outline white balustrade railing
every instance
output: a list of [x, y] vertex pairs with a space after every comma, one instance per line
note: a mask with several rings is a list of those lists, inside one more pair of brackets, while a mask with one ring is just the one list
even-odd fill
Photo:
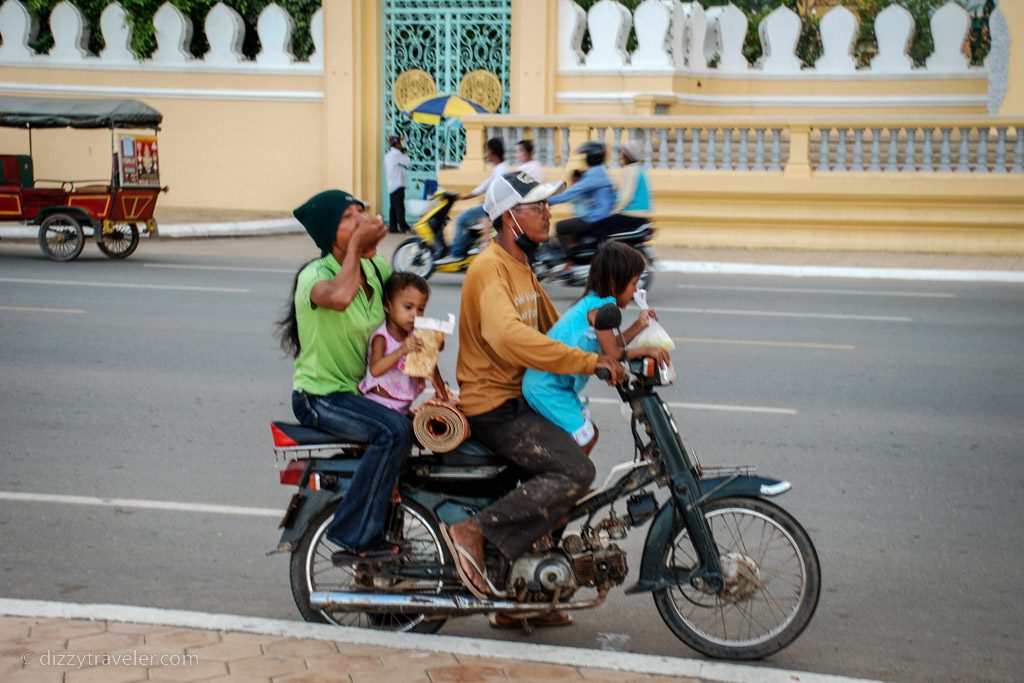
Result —
[[[642, 141], [647, 165], [652, 169], [707, 171], [779, 172], [791, 164], [806, 166], [814, 173], [969, 174], [1000, 173], [1024, 173], [1024, 121], [946, 119], [910, 125], [890, 121], [823, 123], [812, 120], [782, 122], [715, 118], [703, 120], [669, 117], [582, 122], [575, 117], [520, 117], [504, 115], [470, 118], [466, 122], [470, 150], [487, 138], [500, 137], [508, 149], [525, 137], [534, 140], [536, 158], [547, 167], [563, 167], [569, 164], [578, 145], [587, 140], [598, 140], [607, 144], [609, 166], [619, 166], [619, 151], [626, 140]], [[806, 150], [806, 159], [796, 159], [791, 155], [800, 150]]]
[[204, 30], [210, 49], [201, 59], [195, 59], [187, 48], [192, 34], [191, 20], [168, 1], [161, 5], [153, 19], [157, 48], [149, 59], [138, 60], [129, 48], [130, 34], [124, 8], [115, 1], [102, 11], [99, 27], [106, 47], [97, 55], [90, 54], [85, 47], [88, 26], [80, 10], [70, 2], [64, 1], [55, 6], [49, 17], [49, 25], [55, 42], [48, 54], [37, 54], [28, 45], [32, 38], [33, 18], [20, 0], [6, 0], [0, 7], [0, 65], [9, 65], [114, 68], [126, 66], [181, 69], [240, 70], [286, 70], [318, 72], [322, 70], [323, 19], [321, 8], [312, 16], [310, 29], [315, 49], [307, 62], [298, 62], [291, 50], [291, 39], [294, 23], [288, 12], [276, 4], [267, 5], [258, 18], [256, 29], [261, 47], [260, 53], [251, 61], [242, 54], [241, 46], [245, 37], [245, 27], [241, 15], [222, 3], [216, 4], [205, 17]]
[[[971, 67], [962, 50], [971, 18], [963, 6], [951, 0], [935, 12], [929, 22], [935, 50], [918, 69], [907, 53], [916, 28], [909, 11], [894, 3], [878, 14], [873, 25], [877, 51], [868, 68], [859, 69], [852, 53], [859, 25], [855, 14], [841, 5], [834, 6], [821, 18], [820, 31], [823, 53], [813, 66], [804, 67], [795, 53], [803, 26], [800, 16], [782, 5], [763, 19], [758, 29], [764, 57], [751, 67], [742, 54], [748, 18], [732, 4], [709, 7], [679, 0], [644, 0], [632, 14], [616, 0], [599, 0], [586, 13], [572, 0], [559, 0], [559, 68], [566, 73], [594, 71], [745, 72], [768, 74], [790, 74], [816, 71], [832, 74], [897, 74], [901, 73], [960, 74], [985, 71], [982, 67]], [[638, 43], [634, 53], [627, 52], [625, 43], [632, 26]], [[582, 49], [585, 31], [589, 31], [592, 48], [586, 55]]]

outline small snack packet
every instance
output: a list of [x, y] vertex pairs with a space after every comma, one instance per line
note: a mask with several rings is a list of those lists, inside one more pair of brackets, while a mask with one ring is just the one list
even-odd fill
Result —
[[[649, 322], [649, 325], [633, 340], [632, 347], [654, 347], [672, 351], [675, 347], [674, 341], [660, 323], [652, 318]], [[647, 295], [644, 289], [636, 288], [634, 295], [634, 302], [642, 309], [649, 309], [647, 302]]]
[[442, 344], [446, 336], [452, 334], [455, 328], [455, 316], [449, 313], [447, 321], [424, 317], [415, 317], [413, 334], [422, 341], [422, 350], [411, 352], [407, 355], [403, 372], [409, 376], [427, 379], [433, 376]]

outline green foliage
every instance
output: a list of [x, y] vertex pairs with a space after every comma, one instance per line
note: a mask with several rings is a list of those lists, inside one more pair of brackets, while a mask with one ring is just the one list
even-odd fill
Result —
[[[132, 36], [131, 47], [137, 57], [147, 58], [157, 47], [152, 19], [164, 0], [119, 0], [127, 15]], [[292, 50], [298, 60], [306, 60], [314, 48], [309, 30], [310, 19], [321, 4], [320, 0], [277, 0], [277, 4], [290, 13], [294, 23], [292, 38]], [[204, 32], [204, 22], [209, 11], [219, 0], [171, 0], [171, 4], [191, 19], [193, 29], [190, 50], [193, 55], [201, 56], [208, 51], [209, 45]], [[259, 14], [274, 0], [224, 0], [224, 4], [238, 12], [242, 16], [246, 29], [242, 50], [246, 57], [253, 58], [260, 50], [259, 40], [255, 29]], [[31, 44], [32, 48], [41, 53], [48, 52], [54, 42], [49, 26], [49, 15], [60, 0], [26, 0], [26, 7], [39, 23], [39, 34]], [[89, 52], [98, 53], [103, 47], [102, 36], [99, 29], [100, 14], [112, 0], [75, 0], [75, 4], [82, 13], [90, 29], [88, 46]]]

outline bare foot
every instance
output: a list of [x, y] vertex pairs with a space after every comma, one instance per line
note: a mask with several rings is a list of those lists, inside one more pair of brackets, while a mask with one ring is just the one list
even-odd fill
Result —
[[462, 554], [456, 553], [455, 560], [460, 563], [464, 572], [470, 579], [476, 589], [485, 595], [490, 592], [487, 582], [475, 567], [484, 568], [484, 546], [485, 538], [475, 523], [471, 520], [466, 520], [451, 526], [448, 530], [449, 535], [457, 548], [462, 548], [472, 559], [476, 563], [476, 567]]

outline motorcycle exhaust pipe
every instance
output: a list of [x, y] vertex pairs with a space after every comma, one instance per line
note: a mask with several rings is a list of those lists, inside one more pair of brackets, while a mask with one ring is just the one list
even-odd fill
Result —
[[[391, 594], [325, 591], [315, 591], [310, 594], [309, 604], [312, 609], [333, 612], [362, 612], [384, 614], [466, 615], [499, 612], [509, 614], [522, 613], [540, 613], [548, 611], [548, 603], [526, 603], [503, 600], [481, 600], [469, 595]], [[604, 602], [604, 595], [597, 599], [570, 603], [558, 603], [558, 611], [596, 608]]]

